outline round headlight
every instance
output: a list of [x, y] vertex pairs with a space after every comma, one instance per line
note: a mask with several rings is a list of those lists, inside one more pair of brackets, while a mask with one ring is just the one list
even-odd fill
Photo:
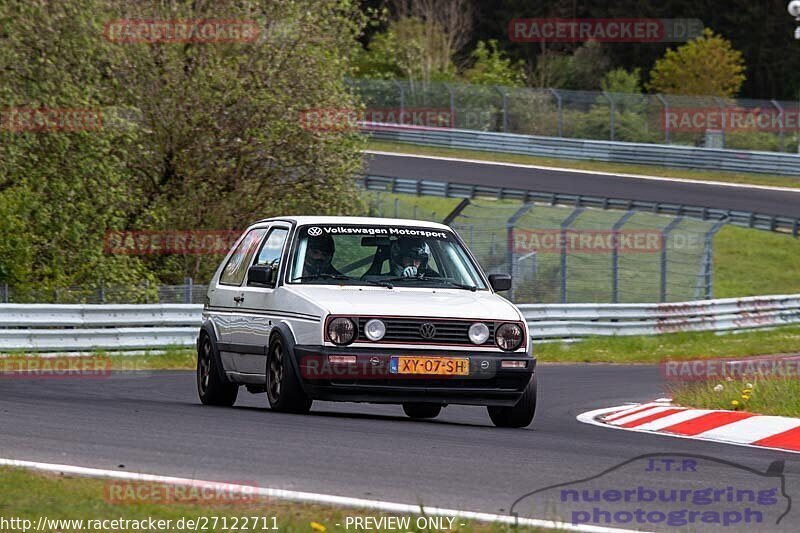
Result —
[[495, 331], [495, 342], [502, 350], [509, 351], [513, 351], [519, 348], [523, 339], [523, 333], [522, 329], [518, 324], [510, 323], [504, 323]]
[[377, 341], [381, 340], [384, 336], [386, 332], [386, 328], [385, 324], [381, 320], [375, 319], [371, 319], [366, 323], [364, 332], [367, 338], [372, 341]]
[[475, 323], [470, 326], [468, 333], [470, 339], [474, 344], [479, 345], [484, 343], [488, 340], [490, 333], [489, 329], [484, 323]]
[[351, 319], [343, 317], [337, 317], [330, 321], [328, 325], [328, 336], [333, 343], [337, 345], [345, 345], [350, 343], [355, 339], [356, 333], [356, 328], [355, 324]]

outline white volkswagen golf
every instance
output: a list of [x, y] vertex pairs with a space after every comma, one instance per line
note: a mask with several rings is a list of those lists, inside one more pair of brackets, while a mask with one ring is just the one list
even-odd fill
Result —
[[405, 413], [412, 418], [434, 418], [446, 404], [485, 405], [495, 426], [524, 427], [532, 422], [536, 405], [535, 363], [528, 328], [518, 308], [494, 292], [510, 289], [510, 275], [487, 276], [456, 233], [445, 225], [421, 221], [354, 217], [280, 217], [259, 221], [246, 230], [227, 255], [211, 280], [198, 339], [197, 387], [202, 404], [233, 406], [241, 385], [253, 393], [265, 393], [273, 410], [297, 413], [307, 412], [315, 400], [402, 404]]

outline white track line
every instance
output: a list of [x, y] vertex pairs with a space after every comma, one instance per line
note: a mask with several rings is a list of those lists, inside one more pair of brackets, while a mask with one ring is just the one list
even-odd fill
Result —
[[512, 516], [458, 510], [347, 497], [324, 494], [258, 487], [138, 473], [107, 470], [75, 466], [8, 459], [0, 458], [0, 466], [8, 466], [48, 472], [69, 474], [86, 477], [118, 479], [202, 488], [212, 486], [228, 493], [245, 494], [250, 497], [255, 496], [308, 503], [334, 505], [395, 513], [416, 514], [453, 517], [476, 521], [491, 522], [592, 533], [642, 533], [637, 530], [619, 529], [530, 518], [516, 518]]
[[[473, 159], [413, 154], [407, 153], [364, 150], [363, 153], [376, 155], [406, 157], [487, 165], [493, 165], [517, 168], [563, 172], [574, 172], [595, 175], [638, 179], [645, 180], [695, 184], [724, 187], [800, 193], [800, 188], [760, 185], [755, 185], [725, 182], [654, 176], [579, 169], [575, 168], [555, 167]], [[787, 175], [786, 180], [793, 179]]]
[[746, 443], [734, 442], [695, 436], [679, 435], [670, 433], [644, 430], [636, 428], [624, 428], [602, 422], [597, 419], [604, 414], [613, 412], [621, 407], [616, 407], [604, 408], [586, 412], [575, 416], [579, 422], [608, 429], [636, 432], [653, 436], [666, 436], [666, 437], [719, 443], [736, 446], [752, 448], [768, 452], [771, 451], [778, 451], [795, 454], [800, 454], [797, 450], [790, 450], [781, 448], [758, 446]]

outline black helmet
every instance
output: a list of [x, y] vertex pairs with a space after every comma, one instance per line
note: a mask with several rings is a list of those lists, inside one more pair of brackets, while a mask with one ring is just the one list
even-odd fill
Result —
[[409, 258], [421, 262], [417, 270], [425, 270], [430, 254], [430, 249], [423, 239], [413, 238], [409, 239], [400, 239], [392, 243], [390, 250], [390, 259], [393, 272], [398, 275], [406, 268], [403, 262], [403, 258]]

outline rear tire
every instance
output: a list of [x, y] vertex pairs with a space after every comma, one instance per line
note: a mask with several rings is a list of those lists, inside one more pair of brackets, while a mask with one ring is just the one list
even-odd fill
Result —
[[218, 365], [216, 349], [208, 333], [202, 333], [198, 348], [197, 371], [197, 385], [198, 395], [202, 404], [217, 406], [233, 406], [237, 398], [239, 386], [223, 379], [222, 370]]
[[289, 359], [290, 356], [281, 337], [275, 334], [270, 341], [266, 366], [266, 391], [268, 400], [272, 409], [279, 412], [302, 414], [307, 413], [310, 409], [313, 401], [305, 393], [302, 388], [298, 377], [295, 373], [294, 367]]
[[536, 377], [534, 373], [527, 385], [522, 396], [516, 405], [512, 407], [505, 407], [491, 406], [487, 407], [488, 413], [494, 425], [498, 427], [517, 428], [522, 428], [531, 424], [535, 414], [537, 399], [537, 390]]
[[403, 403], [403, 410], [407, 416], [413, 419], [429, 419], [437, 417], [441, 413], [442, 406], [437, 404], [413, 403]]

